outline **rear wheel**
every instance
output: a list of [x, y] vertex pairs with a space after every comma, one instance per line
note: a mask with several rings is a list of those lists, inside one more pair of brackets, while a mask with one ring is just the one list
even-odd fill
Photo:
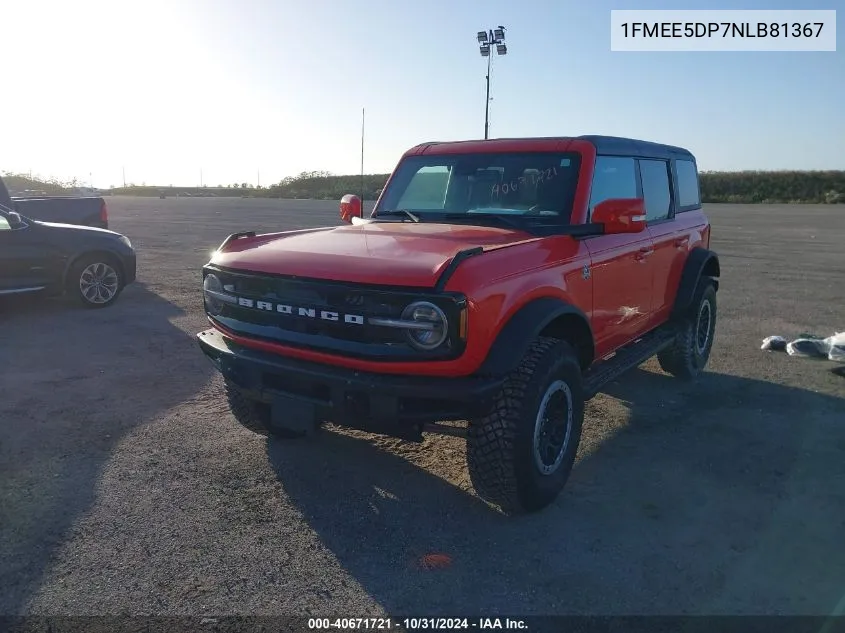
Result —
[[124, 286], [124, 282], [121, 268], [114, 257], [104, 254], [94, 254], [81, 257], [72, 265], [67, 281], [67, 290], [80, 304], [87, 308], [101, 308], [108, 307], [116, 301]]
[[677, 324], [678, 332], [672, 345], [658, 354], [658, 360], [662, 369], [673, 376], [686, 380], [693, 380], [702, 372], [708, 362], [713, 343], [716, 324], [717, 309], [715, 285], [708, 279], [702, 279], [689, 311]]
[[240, 424], [254, 433], [264, 436], [272, 436], [284, 439], [291, 439], [303, 437], [304, 433], [287, 429], [272, 427], [270, 423], [271, 417], [270, 407], [268, 404], [248, 399], [234, 383], [224, 379], [225, 392], [228, 404], [233, 415]]
[[490, 412], [483, 418], [470, 422], [467, 441], [467, 462], [473, 486], [481, 497], [508, 513], [533, 512], [543, 509], [555, 500], [565, 485], [573, 465], [580, 440], [584, 411], [581, 371], [574, 349], [568, 342], [542, 337], [533, 344], [518, 367], [507, 378]]

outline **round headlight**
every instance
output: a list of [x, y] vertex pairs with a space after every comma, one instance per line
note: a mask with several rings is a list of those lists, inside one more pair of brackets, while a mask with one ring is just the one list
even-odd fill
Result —
[[409, 342], [418, 349], [427, 351], [435, 349], [445, 342], [448, 336], [448, 322], [445, 313], [437, 306], [430, 302], [420, 301], [408, 305], [402, 313], [402, 320], [418, 323], [417, 327], [410, 326], [407, 331]]
[[204, 297], [206, 310], [209, 314], [218, 315], [222, 310], [225, 303], [214, 295], [216, 294], [223, 294], [223, 288], [222, 284], [218, 277], [213, 274], [207, 274], [203, 282]]

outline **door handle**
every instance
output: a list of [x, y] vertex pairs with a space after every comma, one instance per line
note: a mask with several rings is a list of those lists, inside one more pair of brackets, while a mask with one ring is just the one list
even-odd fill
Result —
[[681, 238], [675, 239], [674, 244], [677, 247], [685, 247], [688, 245], [689, 241], [689, 237], [685, 237]]
[[650, 247], [644, 247], [640, 248], [635, 258], [638, 261], [642, 261], [646, 259], [650, 255], [654, 252], [654, 249]]

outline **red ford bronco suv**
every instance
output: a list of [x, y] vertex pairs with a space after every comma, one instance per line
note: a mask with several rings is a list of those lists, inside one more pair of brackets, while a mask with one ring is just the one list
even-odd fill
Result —
[[423, 431], [465, 436], [470, 477], [478, 494], [507, 513], [537, 511], [555, 500], [569, 476], [581, 435], [585, 403], [608, 382], [656, 354], [664, 371], [683, 379], [693, 379], [707, 363], [714, 337], [719, 260], [709, 248], [710, 226], [701, 208], [697, 167], [692, 153], [680, 148], [617, 137], [583, 136], [575, 138], [504, 139], [422, 144], [405, 152], [368, 218], [363, 218], [360, 198], [347, 194], [339, 206], [346, 225], [264, 234], [245, 232], [228, 236], [202, 271], [205, 307], [212, 328], [198, 334], [199, 346], [223, 374], [228, 402], [236, 420], [256, 432], [285, 437], [306, 435], [324, 421], [421, 442]]

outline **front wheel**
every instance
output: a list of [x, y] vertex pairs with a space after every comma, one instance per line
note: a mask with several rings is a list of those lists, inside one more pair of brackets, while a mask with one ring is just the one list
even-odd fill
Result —
[[709, 359], [714, 339], [717, 312], [716, 291], [712, 281], [703, 279], [693, 301], [690, 311], [677, 323], [678, 331], [673, 344], [658, 354], [658, 360], [662, 369], [669, 374], [684, 380], [693, 380], [703, 371]]
[[82, 257], [72, 265], [67, 282], [68, 293], [86, 308], [104, 308], [114, 303], [123, 289], [123, 280], [121, 268], [111, 256], [95, 254]]
[[575, 459], [583, 425], [584, 403], [580, 367], [574, 350], [568, 342], [542, 337], [532, 345], [519, 365], [508, 377], [488, 414], [481, 419], [470, 421], [467, 440], [467, 460], [470, 478], [479, 496], [508, 513], [533, 512], [543, 509], [555, 500], [567, 481]]

